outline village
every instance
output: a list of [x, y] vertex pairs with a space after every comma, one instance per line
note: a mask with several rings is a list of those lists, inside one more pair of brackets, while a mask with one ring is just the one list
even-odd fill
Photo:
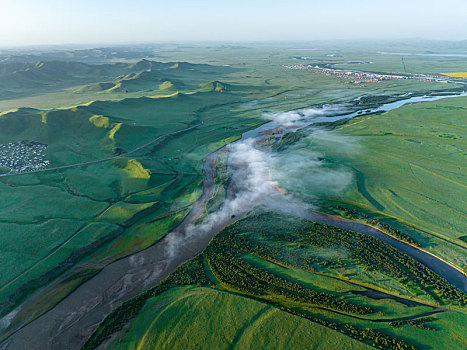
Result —
[[20, 173], [40, 170], [45, 168], [50, 164], [49, 160], [46, 160], [46, 153], [47, 145], [38, 142], [24, 141], [20, 141], [15, 143], [0, 144], [0, 169], [4, 169], [3, 173], [7, 172], [12, 173]]
[[339, 70], [326, 68], [321, 68], [317, 66], [299, 64], [297, 65], [284, 65], [284, 68], [288, 69], [297, 70], [305, 70], [311, 72], [328, 76], [335, 76], [339, 78], [351, 80], [350, 82], [355, 84], [373, 82], [379, 82], [389, 80], [415, 79], [418, 77], [411, 77], [402, 75], [384, 74], [364, 72], [352, 71]]

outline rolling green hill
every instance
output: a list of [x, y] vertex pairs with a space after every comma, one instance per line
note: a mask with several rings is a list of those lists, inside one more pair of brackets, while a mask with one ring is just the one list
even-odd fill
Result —
[[219, 81], [211, 81], [211, 82], [200, 84], [200, 91], [219, 91], [217, 92], [231, 91], [233, 87], [229, 84], [223, 83]]
[[158, 90], [160, 85], [166, 81], [171, 81], [174, 90], [183, 88], [185, 84], [182, 79], [194, 86], [207, 80], [214, 74], [225, 74], [233, 69], [226, 67], [217, 67], [204, 64], [193, 64], [185, 62], [171, 62], [163, 63], [144, 59], [133, 63], [111, 63], [96, 65], [72, 61], [50, 61], [27, 63], [0, 63], [0, 99], [5, 99], [62, 90], [74, 86], [86, 84], [87, 86], [78, 88], [75, 92], [97, 92], [101, 91], [114, 92], [126, 92]]
[[[120, 339], [116, 339], [108, 345], [106, 349], [179, 349], [210, 348], [222, 349], [230, 347], [235, 347], [243, 349], [265, 349], [306, 348], [313, 343], [315, 348], [328, 349], [371, 349], [368, 346], [317, 324], [312, 323], [299, 317], [282, 312], [278, 309], [256, 301], [233, 294], [221, 292], [206, 288], [192, 288], [180, 287], [172, 290], [147, 302], [144, 308], [127, 333]], [[161, 317], [154, 317], [156, 313]]]
[[[0, 286], [0, 301], [3, 314], [22, 301], [33, 291], [46, 285], [84, 259], [104, 260], [108, 262], [144, 248], [160, 239], [185, 216], [191, 204], [200, 193], [202, 160], [206, 155], [249, 127], [249, 123], [260, 123], [260, 118], [226, 116], [222, 122], [203, 112], [216, 107], [219, 113], [226, 113], [230, 104], [239, 102], [239, 96], [214, 91], [185, 94], [180, 93], [160, 98], [131, 98], [115, 101], [97, 101], [69, 108], [46, 111], [28, 108], [23, 108], [0, 115], [0, 144], [25, 140], [47, 145], [46, 155], [51, 168], [117, 156], [161, 137], [159, 141], [128, 156], [123, 156], [100, 163], [79, 166], [48, 172], [0, 178], [0, 190], [9, 206], [0, 208], [0, 231], [10, 233], [0, 237], [0, 245], [4, 246], [0, 275], [4, 281]], [[44, 304], [55, 303], [82, 280], [82, 274], [68, 277], [63, 290]], [[29, 243], [20, 251], [10, 248], [11, 234], [19, 240], [28, 239]], [[196, 129], [165, 138], [164, 135], [196, 125]], [[19, 258], [28, 255], [22, 264], [12, 268], [8, 262]], [[236, 127], [223, 128], [225, 121]], [[50, 233], [33, 235], [34, 230]], [[165, 84], [169, 91], [172, 87]]]

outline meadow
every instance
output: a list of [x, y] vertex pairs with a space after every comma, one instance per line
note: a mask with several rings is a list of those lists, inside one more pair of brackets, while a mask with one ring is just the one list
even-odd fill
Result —
[[[229, 105], [241, 102], [241, 96], [214, 90], [218, 87], [201, 86], [203, 91], [186, 94], [176, 93], [168, 97], [156, 98], [143, 97], [116, 101], [99, 101], [64, 109], [44, 110], [26, 109], [4, 113], [0, 121], [0, 138], [4, 144], [16, 140], [33, 140], [47, 144], [47, 156], [54, 167], [108, 158], [132, 150], [153, 139], [197, 124], [196, 129], [165, 138], [128, 156], [111, 159], [105, 162], [30, 174], [4, 177], [0, 179], [3, 198], [1, 213], [4, 253], [2, 259], [4, 268], [1, 273], [4, 282], [0, 288], [0, 298], [4, 314], [38, 288], [47, 285], [50, 281], [46, 274], [62, 264], [82, 248], [92, 246], [91, 256], [85, 258], [98, 262], [105, 259], [106, 263], [128, 254], [145, 248], [157, 241], [184, 218], [190, 206], [201, 193], [199, 188], [202, 175], [202, 160], [206, 155], [230, 141], [233, 134], [237, 134], [262, 121], [254, 117], [233, 115], [220, 122], [209, 114], [210, 109], [225, 110]], [[13, 238], [29, 242], [20, 249], [11, 248]], [[12, 268], [11, 264], [20, 259], [24, 262]], [[105, 236], [98, 247], [91, 245]], [[72, 266], [81, 260], [74, 257]], [[89, 229], [100, 226], [104, 230]], [[223, 128], [226, 122], [231, 128]]]
[[[0, 63], [0, 144], [28, 140], [46, 144], [51, 171], [0, 177], [0, 263], [0, 314], [4, 316], [26, 301], [2, 336], [40, 316], [107, 265], [156, 244], [184, 219], [203, 190], [203, 161], [206, 156], [268, 120], [264, 114], [333, 104], [343, 108], [372, 108], [377, 101], [397, 100], [402, 93], [421, 94], [464, 90], [461, 79], [444, 83], [411, 79], [351, 84], [346, 80], [305, 71], [284, 69], [284, 64], [323, 64], [345, 69], [440, 76], [442, 72], [467, 70], [465, 58], [386, 55], [376, 52], [377, 47], [339, 45], [320, 42], [316, 51], [290, 51], [290, 45], [256, 45], [224, 48], [169, 46], [162, 53], [159, 49], [109, 58], [105, 51], [82, 54], [79, 50], [72, 54], [79, 62]], [[411, 264], [380, 243], [291, 218], [255, 213], [221, 232], [197, 261], [186, 264], [161, 285], [121, 306], [100, 326], [85, 348], [113, 336], [107, 344], [110, 348], [150, 348], [156, 344], [168, 348], [186, 348], [197, 336], [200, 344], [245, 348], [283, 347], [286, 343], [303, 348], [312, 342], [318, 347], [362, 349], [371, 346], [387, 348], [428, 346], [435, 337], [452, 335], [445, 349], [463, 348], [463, 325], [456, 323], [466, 315], [462, 295], [426, 271], [417, 270], [431, 282], [424, 284]], [[355, 140], [358, 152], [338, 152], [325, 139], [304, 133], [282, 149], [279, 141], [273, 152], [292, 156], [298, 152], [310, 157], [318, 152], [330, 170], [344, 168], [353, 174], [350, 186], [340, 193], [302, 180], [278, 184], [324, 212], [368, 223], [369, 219], [403, 240], [414, 243], [462, 268], [467, 267], [463, 167], [467, 98], [456, 98], [404, 107], [387, 113], [358, 117], [346, 123], [321, 126]], [[215, 194], [207, 203], [205, 214], [216, 211], [225, 199], [230, 174], [220, 160], [218, 164]], [[243, 236], [252, 245], [225, 246], [221, 239]], [[376, 256], [357, 255], [351, 245], [380, 249]], [[458, 312], [439, 312], [429, 321], [418, 316], [440, 307]], [[115, 315], [123, 315], [136, 303], [136, 311], [114, 328]], [[386, 270], [376, 267], [385, 254], [393, 257], [394, 261], [385, 261]], [[190, 276], [193, 263], [203, 279], [193, 281]], [[316, 230], [314, 241], [295, 234]], [[413, 323], [389, 325], [401, 316]], [[253, 244], [262, 249], [263, 255], [252, 251]], [[355, 99], [365, 96], [361, 105], [355, 106]], [[231, 251], [226, 261], [219, 251]], [[385, 293], [383, 298], [371, 298], [377, 292]], [[33, 59], [46, 59], [46, 53]], [[324, 239], [337, 234], [334, 241]]]
[[[458, 290], [450, 296], [434, 285], [425, 284], [426, 280], [408, 264], [397, 262], [397, 253], [378, 240], [365, 238], [358, 234], [261, 209], [257, 209], [247, 217], [226, 228], [215, 237], [203, 254], [181, 266], [160, 285], [128, 301], [111, 313], [81, 349], [93, 349], [104, 341], [105, 348], [192, 348], [207, 345], [221, 349], [230, 347], [249, 348], [259, 346], [279, 348], [288, 341], [297, 346], [307, 346], [311, 336], [315, 347], [341, 346], [345, 348], [362, 348], [369, 346], [385, 349], [401, 349], [432, 348], [434, 339], [444, 334], [445, 342], [437, 345], [436, 349], [460, 349], [466, 346], [461, 334], [466, 331], [459, 321], [465, 316], [466, 295]], [[268, 325], [281, 325], [274, 335]], [[299, 327], [291, 336], [288, 330]]]
[[[273, 307], [248, 298], [244, 298], [234, 294], [201, 287], [178, 287], [148, 301], [135, 321], [125, 334], [123, 339], [116, 338], [107, 345], [107, 349], [151, 349], [155, 347], [162, 349], [186, 349], [188, 343], [192, 348], [199, 347], [251, 349], [260, 349], [294, 347], [298, 348], [313, 343], [317, 347], [339, 349], [366, 349], [370, 347], [334, 332], [318, 324], [314, 324], [299, 317], [285, 313]], [[154, 312], [158, 312], [160, 317], [154, 318]]]
[[464, 198], [466, 194], [464, 157], [466, 132], [465, 131], [465, 119], [467, 115], [467, 97], [458, 97], [420, 104], [408, 105], [386, 113], [366, 117], [356, 118], [337, 128], [339, 134], [354, 137], [355, 142], [360, 146], [357, 152], [351, 155], [338, 154], [318, 140], [314, 144], [314, 149], [323, 151], [331, 162], [347, 166], [355, 172], [353, 185], [338, 199], [351, 207], [354, 205], [393, 219], [393, 224], [401, 226], [426, 249], [450, 261], [464, 269], [467, 265], [465, 253], [466, 218]]

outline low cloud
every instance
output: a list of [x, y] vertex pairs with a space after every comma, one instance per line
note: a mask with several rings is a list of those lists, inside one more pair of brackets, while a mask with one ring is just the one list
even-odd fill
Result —
[[281, 126], [286, 127], [294, 127], [292, 126], [302, 127], [316, 121], [317, 118], [329, 116], [335, 114], [339, 114], [345, 112], [344, 106], [338, 105], [334, 106], [325, 106], [322, 108], [309, 108], [295, 111], [279, 112], [269, 112], [264, 114], [263, 117], [268, 120], [274, 121]]
[[272, 171], [272, 178], [278, 182], [280, 187], [284, 190], [299, 194], [303, 194], [308, 196], [323, 195], [335, 195], [342, 192], [352, 183], [353, 175], [351, 171], [347, 168], [342, 166], [330, 166], [326, 161], [322, 159], [322, 154], [315, 152], [311, 153], [305, 152], [299, 152], [295, 154], [288, 154], [280, 155], [276, 160], [274, 169]]
[[293, 192], [310, 196], [319, 195], [337, 195], [347, 189], [351, 184], [354, 176], [353, 171], [346, 166], [332, 163], [326, 157], [329, 150], [335, 155], [344, 155], [347, 157], [352, 157], [356, 155], [361, 151], [361, 147], [358, 143], [357, 138], [351, 136], [343, 135], [337, 132], [311, 126], [306, 129], [308, 136], [303, 138], [297, 143], [291, 146], [283, 152], [274, 154], [274, 167], [272, 170], [272, 178], [278, 182], [280, 187]]
[[310, 134], [308, 137], [311, 141], [320, 144], [322, 148], [326, 148], [331, 149], [335, 152], [348, 155], [358, 154], [362, 149], [356, 137], [345, 135], [334, 131], [330, 131], [319, 128], [312, 128]]
[[[296, 193], [305, 194], [309, 196], [337, 194], [345, 190], [351, 184], [353, 177], [352, 171], [345, 167], [329, 164], [324, 158], [322, 151], [314, 151], [313, 143], [319, 142], [321, 146], [332, 147], [334, 152], [346, 152], [358, 153], [359, 147], [355, 138], [343, 136], [335, 132], [317, 128], [308, 128], [309, 135], [282, 153], [272, 152], [255, 144], [255, 139], [239, 140], [228, 147], [228, 167], [232, 174], [231, 185], [235, 190], [231, 192], [218, 210], [205, 216], [201, 223], [189, 226], [182, 232], [168, 239], [169, 255], [174, 256], [177, 252], [180, 245], [187, 246], [191, 240], [195, 240], [204, 236], [208, 237], [212, 232], [220, 229], [231, 221], [233, 216], [244, 214], [257, 205], [275, 201], [275, 205], [282, 206], [280, 197], [287, 196], [282, 189]], [[341, 108], [328, 107], [321, 109], [307, 109], [299, 112], [269, 113], [264, 117], [274, 121], [281, 126], [290, 128], [311, 124], [314, 119], [334, 113]], [[283, 201], [285, 207], [287, 201]]]
[[244, 213], [276, 191], [274, 186], [278, 184], [270, 179], [270, 170], [274, 160], [270, 154], [255, 147], [253, 138], [234, 143], [230, 147], [228, 159], [229, 168], [232, 173], [232, 183], [236, 189], [231, 198], [227, 198], [219, 209], [215, 212], [210, 214], [199, 224], [188, 227], [184, 235], [180, 235], [169, 241], [169, 254], [173, 256], [182, 240], [189, 240], [195, 236], [197, 237], [206, 235], [215, 227], [230, 220], [232, 216]]

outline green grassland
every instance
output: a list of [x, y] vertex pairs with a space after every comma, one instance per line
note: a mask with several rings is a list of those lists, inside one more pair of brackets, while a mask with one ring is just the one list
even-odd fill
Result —
[[[88, 76], [89, 84], [85, 79], [77, 80], [68, 72], [62, 79], [66, 87], [53, 85], [46, 88], [41, 88], [41, 94], [37, 96], [37, 88], [27, 93], [11, 95], [0, 100], [0, 112], [23, 106], [45, 109], [82, 104], [94, 100], [118, 100], [129, 97], [162, 96], [178, 91], [187, 92], [210, 80], [220, 80], [227, 83], [266, 89], [282, 94], [280, 99], [291, 101], [320, 101], [324, 103], [340, 102], [364, 94], [393, 94], [411, 91], [425, 92], [435, 90], [448, 90], [458, 87], [457, 85], [418, 81], [389, 81], [378, 83], [369, 83], [364, 86], [350, 86], [347, 82], [302, 71], [288, 71], [283, 68], [283, 64], [330, 64], [338, 68], [344, 68], [378, 72], [404, 73], [400, 55], [383, 55], [377, 52], [376, 46], [342, 47], [334, 44], [316, 43], [318, 50], [302, 52], [288, 50], [295, 46], [286, 44], [270, 45], [262, 44], [220, 49], [216, 47], [195, 46], [187, 48], [175, 47], [163, 54], [163, 58], [157, 57], [158, 62], [134, 59], [119, 63], [106, 64], [98, 66], [87, 64], [87, 70], [98, 70], [99, 74], [95, 73]], [[404, 56], [407, 72], [428, 74], [452, 71], [467, 71], [465, 60], [461, 57], [440, 57]], [[401, 52], [407, 52], [407, 47], [401, 48]], [[358, 64], [354, 62], [372, 62], [367, 64]], [[66, 67], [67, 62], [58, 62]], [[391, 51], [382, 47], [380, 51]], [[397, 46], [391, 45], [391, 49], [395, 50]], [[47, 62], [46, 66], [50, 68], [51, 63]], [[320, 94], [326, 95], [319, 100]], [[337, 57], [328, 57], [331, 53]], [[305, 56], [307, 59], [295, 59]], [[4, 86], [8, 88], [8, 80]]]
[[465, 183], [465, 167], [467, 98], [460, 97], [445, 100], [405, 106], [387, 113], [354, 119], [337, 129], [339, 134], [355, 137], [354, 141], [360, 146], [353, 154], [337, 153], [323, 142], [311, 139], [312, 149], [323, 152], [331, 163], [340, 164], [348, 167], [354, 171], [354, 184], [342, 198], [347, 204], [360, 206], [360, 211], [370, 210], [396, 219], [426, 249], [462, 267], [466, 267], [465, 245], [466, 225], [465, 198], [467, 194]]
[[140, 65], [126, 64], [115, 64], [91, 65], [81, 62], [59, 61], [51, 61], [39, 62], [13, 63], [3, 63], [0, 72], [0, 80], [2, 87], [0, 91], [0, 98], [5, 99], [15, 96], [26, 96], [49, 90], [63, 89], [86, 81], [93, 82], [112, 77], [118, 75], [122, 70], [128, 73], [139, 71], [145, 68]]
[[[273, 307], [248, 298], [244, 298], [237, 295], [207, 288], [191, 287], [179, 287], [148, 300], [138, 316], [121, 338], [117, 338], [105, 347], [109, 349], [179, 349], [198, 348], [225, 349], [229, 348], [246, 349], [272, 349], [309, 347], [312, 343], [316, 349], [365, 349], [369, 347], [345, 336], [296, 316], [285, 313]], [[156, 312], [158, 317], [154, 318]]]
[[[91, 83], [74, 90], [74, 93], [122, 92], [124, 93], [140, 91], [163, 90], [179, 87], [189, 84], [204, 82], [208, 76], [215, 74], [219, 75], [231, 69], [224, 67], [218, 67], [207, 65], [195, 65], [185, 62], [168, 62], [162, 63], [144, 59], [129, 63], [108, 63], [99, 65], [68, 61], [54, 61], [18, 63], [0, 63], [0, 81], [1, 85], [0, 94], [0, 99], [11, 99], [12, 97], [37, 95], [38, 93], [53, 92], [72, 88], [83, 83]], [[188, 70], [190, 79], [181, 82], [179, 78], [186, 78]]]
[[[263, 121], [255, 116], [230, 112], [230, 105], [242, 103], [241, 90], [231, 94], [218, 88], [222, 83], [202, 85], [202, 91], [189, 94], [177, 93], [169, 97], [157, 98], [142, 97], [112, 101], [99, 101], [64, 109], [46, 111], [34, 109], [21, 109], [3, 114], [0, 119], [0, 143], [6, 143], [21, 140], [32, 140], [47, 144], [47, 156], [53, 167], [114, 157], [138, 147], [161, 136], [160, 140], [126, 157], [122, 156], [104, 162], [31, 174], [18, 175], [0, 178], [0, 185], [3, 198], [0, 219], [4, 227], [2, 241], [4, 264], [1, 273], [4, 278], [0, 291], [4, 314], [38, 288], [44, 286], [83, 259], [99, 264], [106, 264], [118, 258], [147, 247], [163, 237], [167, 232], [183, 219], [192, 204], [201, 193], [202, 159], [211, 152], [229, 142], [238, 134]], [[213, 117], [210, 109], [227, 114], [221, 121]], [[11, 248], [13, 243], [26, 239], [29, 243], [21, 246], [21, 250]], [[189, 131], [165, 137], [163, 136], [191, 126], [198, 126]], [[70, 291], [66, 288], [49, 302], [54, 303]], [[104, 231], [88, 229], [100, 224]], [[11, 261], [23, 261], [11, 268]]]
[[[300, 70], [286, 70], [284, 64], [332, 64], [339, 68], [402, 72], [401, 57], [322, 44], [321, 50], [306, 52], [290, 51], [287, 45], [259, 45], [225, 49], [212, 47], [170, 48], [158, 62], [130, 56], [122, 62], [100, 61], [98, 65], [79, 62], [0, 63], [0, 144], [29, 140], [46, 144], [50, 168], [110, 158], [101, 162], [31, 174], [0, 177], [0, 247], [1, 253], [0, 315], [5, 315], [40, 289], [42, 293], [35, 302], [20, 311], [11, 327], [45, 312], [107, 264], [152, 245], [182, 221], [201, 192], [203, 159], [211, 152], [239, 138], [242, 133], [266, 122], [262, 115], [269, 111], [283, 111], [346, 102], [363, 95], [383, 99], [410, 92], [422, 94], [463, 89], [460, 84], [410, 80], [393, 80], [354, 86], [344, 80]], [[194, 336], [207, 321], [211, 328], [202, 334], [212, 343], [227, 331], [205, 316], [226, 303], [239, 318], [232, 320], [225, 346], [235, 341], [239, 348], [293, 343], [301, 347], [313, 340], [322, 347], [363, 348], [374, 343], [359, 338], [376, 336], [363, 330], [368, 327], [412, 345], [426, 345], [434, 334], [462, 334], [463, 328], [453, 323], [464, 315], [451, 294], [442, 295], [443, 286], [428, 287], [409, 274], [410, 283], [401, 283], [401, 275], [390, 275], [357, 259], [349, 248], [305, 242], [309, 249], [289, 240], [284, 248], [265, 235], [260, 239], [273, 253], [273, 259], [248, 252], [235, 258], [253, 271], [259, 270], [313, 291], [303, 297], [313, 308], [303, 307], [288, 294], [247, 288], [229, 280], [209, 265], [217, 248], [213, 242], [201, 259], [210, 281], [197, 288], [178, 288], [154, 297], [129, 329], [112, 346], [138, 346], [141, 337], [147, 333], [147, 346], [159, 341], [160, 334], [176, 334], [159, 321], [144, 329], [137, 325], [150, 323], [159, 311], [179, 317], [172, 326]], [[360, 150], [356, 155], [336, 153], [322, 140], [300, 140], [287, 151], [321, 151], [331, 167], [345, 167], [354, 173], [354, 182], [347, 193], [337, 196], [319, 192], [322, 209], [342, 216], [341, 206], [372, 214], [419, 242], [424, 248], [465, 267], [465, 255], [464, 170], [465, 136], [461, 127], [467, 106], [464, 97], [415, 106], [408, 106], [389, 113], [356, 119], [340, 127], [339, 133], [357, 137]], [[432, 73], [467, 70], [464, 59], [412, 56], [404, 57], [407, 73]], [[448, 312], [434, 315], [436, 332], [410, 326], [390, 327], [387, 322], [373, 322], [377, 317], [413, 317], [432, 309], [434, 304], [459, 309], [459, 314]], [[373, 288], [425, 303], [410, 307], [390, 299], [378, 300], [347, 292]], [[209, 201], [205, 212], [215, 210], [224, 198], [227, 179], [219, 179], [215, 197]], [[195, 321], [196, 311], [184, 320], [178, 310], [191, 307], [198, 298], [202, 321]], [[254, 218], [241, 224], [251, 237], [260, 237]], [[267, 317], [251, 328], [246, 323], [257, 321], [260, 310], [282, 321], [284, 329]], [[273, 327], [280, 334], [285, 329], [296, 332], [273, 337], [262, 330]], [[311, 255], [313, 262], [291, 261], [289, 255], [303, 256]], [[462, 348], [462, 341], [455, 338], [446, 345]], [[186, 347], [187, 336], [170, 345]], [[270, 231], [278, 230], [282, 222], [271, 221]], [[93, 60], [103, 54], [96, 52], [88, 56]], [[169, 299], [175, 302], [169, 307], [161, 302]], [[325, 299], [316, 304], [316, 292]], [[301, 54], [307, 59], [293, 59]], [[373, 63], [356, 64], [359, 60]]]
[[[323, 88], [311, 99], [311, 92], [298, 96], [296, 92], [311, 81], [307, 76], [295, 76], [303, 81], [291, 91], [278, 86], [240, 84], [238, 80], [228, 83], [214, 79], [230, 68], [185, 64], [162, 64], [172, 75], [195, 89], [186, 93], [172, 93], [166, 96], [140, 97], [91, 101], [77, 106], [47, 110], [28, 108], [2, 113], [0, 120], [0, 142], [5, 143], [21, 140], [32, 140], [47, 144], [47, 156], [54, 167], [112, 157], [133, 149], [159, 136], [197, 125], [196, 129], [165, 138], [126, 157], [121, 157], [104, 162], [40, 173], [0, 178], [1, 193], [8, 199], [2, 212], [4, 222], [39, 225], [49, 221], [55, 236], [29, 235], [17, 226], [7, 231], [2, 244], [7, 252], [12, 236], [17, 240], [30, 239], [30, 248], [21, 250], [21, 254], [32, 257], [14, 269], [4, 268], [5, 283], [0, 287], [0, 299], [3, 305], [2, 314], [6, 313], [40, 287], [45, 286], [84, 259], [100, 266], [151, 245], [181, 221], [200, 190], [202, 159], [211, 152], [238, 137], [243, 132], [263, 122], [261, 115], [265, 109], [282, 109], [297, 108], [324, 103], [329, 97]], [[73, 272], [68, 272], [66, 286], [50, 300], [46, 309], [68, 293], [73, 286]], [[95, 223], [107, 224], [98, 237], [85, 228]], [[77, 228], [64, 226], [60, 220], [75, 220], [81, 225]], [[334, 99], [355, 97], [360, 91], [350, 91]], [[82, 271], [76, 271], [76, 281], [82, 281]], [[331, 82], [330, 86], [340, 86], [342, 82]], [[290, 73], [279, 67], [284, 77]], [[145, 66], [153, 63], [142, 61]], [[259, 80], [246, 81], [251, 84]], [[239, 69], [230, 69], [234, 73]]]
[[[413, 349], [417, 348], [462, 349], [466, 344], [462, 335], [466, 328], [460, 320], [465, 317], [466, 295], [438, 277], [433, 284], [427, 283], [429, 278], [421, 276], [418, 265], [409, 258], [398, 260], [398, 252], [377, 239], [276, 213], [258, 209], [247, 217], [226, 228], [215, 237], [203, 254], [181, 266], [160, 285], [123, 304], [107, 317], [83, 347], [91, 350], [106, 340], [105, 348], [195, 348], [206, 345], [221, 349], [233, 347], [243, 348], [260, 347], [280, 348], [289, 341], [295, 347], [333, 348], [338, 345], [347, 348], [370, 346], [383, 349]], [[445, 339], [442, 345], [434, 341], [440, 337]], [[296, 334], [288, 332], [297, 326]], [[323, 253], [327, 249], [333, 253]]]

